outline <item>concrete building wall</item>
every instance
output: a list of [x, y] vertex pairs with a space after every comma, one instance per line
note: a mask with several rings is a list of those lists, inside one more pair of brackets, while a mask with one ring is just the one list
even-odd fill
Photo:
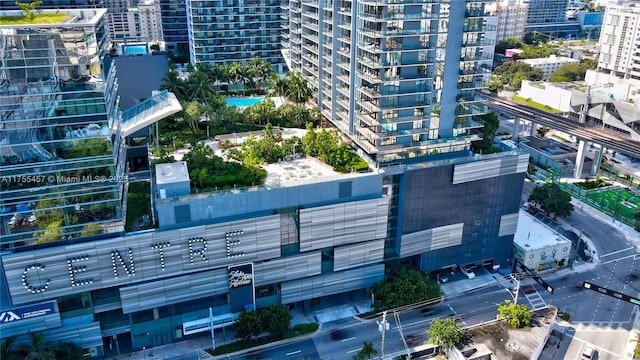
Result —
[[559, 110], [563, 112], [568, 112], [572, 111], [571, 104], [571, 90], [555, 86], [551, 83], [541, 82], [532, 82], [528, 80], [524, 80], [518, 93], [518, 95], [526, 99], [530, 99], [541, 104], [548, 106], [553, 109]]

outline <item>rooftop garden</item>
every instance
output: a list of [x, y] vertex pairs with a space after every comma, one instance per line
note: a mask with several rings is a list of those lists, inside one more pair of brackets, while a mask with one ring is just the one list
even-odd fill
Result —
[[[307, 132], [303, 138], [293, 137], [283, 140], [275, 135], [272, 130], [271, 124], [267, 124], [261, 137], [250, 137], [240, 146], [231, 148], [227, 150], [228, 161], [214, 154], [212, 148], [200, 142], [183, 156], [183, 160], [187, 162], [192, 189], [192, 193], [196, 193], [252, 186], [263, 185], [267, 172], [260, 165], [276, 162], [290, 154], [303, 153], [307, 156], [315, 157], [333, 167], [335, 171], [344, 173], [368, 171], [368, 164], [344, 143], [339, 138], [335, 130], [323, 129], [317, 133], [312, 124], [308, 123]], [[175, 162], [174, 158], [165, 152], [159, 158], [154, 161], [154, 165], [160, 163]]]
[[23, 14], [18, 16], [0, 16], [0, 25], [4, 26], [6, 25], [43, 24], [55, 24], [64, 22], [67, 18], [71, 17], [67, 14], [63, 14], [59, 13], [49, 14], [36, 13], [36, 7], [42, 4], [42, 1], [35, 1], [37, 2], [25, 3], [16, 2], [16, 5], [22, 10]]

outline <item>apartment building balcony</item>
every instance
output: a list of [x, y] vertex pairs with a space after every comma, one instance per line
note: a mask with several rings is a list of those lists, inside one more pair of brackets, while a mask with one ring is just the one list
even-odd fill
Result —
[[493, 58], [492, 54], [472, 54], [474, 55], [469, 55], [461, 56], [461, 61], [465, 62], [474, 61], [492, 60]]
[[427, 34], [425, 31], [417, 29], [411, 30], [407, 30], [400, 28], [375, 29], [370, 29], [360, 28], [358, 29], [361, 33], [377, 38], [388, 37], [411, 36]]
[[341, 41], [348, 46], [350, 46], [351, 42], [351, 38], [346, 36], [340, 36], [336, 38], [340, 41]]
[[458, 89], [462, 90], [475, 89], [483, 89], [488, 87], [488, 81], [482, 80], [474, 80], [476, 81], [466, 82], [459, 82], [458, 85]]
[[347, 74], [340, 74], [335, 77], [343, 83], [348, 84], [349, 82], [349, 75]]
[[356, 102], [360, 107], [361, 108], [369, 112], [373, 113], [382, 111], [382, 109], [378, 106], [377, 102], [370, 101], [364, 100], [356, 100]]
[[481, 32], [496, 31], [497, 29], [496, 25], [489, 24], [475, 25], [469, 25], [465, 24], [463, 28], [463, 32], [468, 33], [477, 32]]
[[373, 117], [371, 113], [361, 110], [356, 113], [356, 117], [361, 121], [365, 123], [370, 126], [379, 126], [388, 124], [411, 123], [415, 121], [425, 121], [430, 120], [423, 115], [419, 116], [411, 116], [391, 117], [380, 119]]
[[464, 48], [479, 48], [484, 47], [495, 46], [495, 41], [493, 40], [466, 40], [468, 41], [463, 41], [462, 46]]
[[389, 52], [393, 52], [404, 51], [402, 52], [412, 51], [435, 50], [428, 42], [421, 42], [416, 45], [411, 45], [392, 47], [388, 45], [383, 49], [378, 43], [374, 44], [370, 43], [357, 43], [357, 47], [369, 53], [376, 54], [384, 53]]
[[316, 78], [316, 82], [318, 78], [318, 67], [315, 65], [310, 64], [307, 62], [303, 61], [303, 68]]
[[465, 18], [487, 17], [490, 17], [497, 16], [497, 12], [494, 11], [487, 8], [476, 8], [472, 9], [467, 9], [465, 13]]
[[393, 5], [414, 4], [419, 4], [438, 3], [441, 1], [439, 0], [363, 0], [359, 3], [377, 6], [378, 5]]
[[337, 50], [337, 53], [347, 58], [350, 57], [350, 49], [347, 47], [342, 47]]
[[466, 103], [460, 104], [460, 103], [456, 106], [455, 115], [458, 116], [463, 117], [477, 115], [481, 115], [486, 113], [488, 109], [484, 105], [476, 103]]
[[336, 63], [337, 66], [342, 69], [348, 72], [350, 71], [350, 62], [347, 60], [338, 60]]
[[483, 75], [490, 74], [491, 72], [491, 68], [487, 65], [482, 64], [478, 66], [474, 66], [470, 68], [461, 69], [459, 72], [460, 75]]
[[351, 8], [347, 7], [342, 7], [338, 9], [338, 13], [342, 15], [349, 16], [351, 16]]
[[322, 88], [322, 92], [324, 96], [330, 99], [332, 98], [331, 88], [326, 86]]
[[[476, 129], [484, 127], [483, 123], [474, 120], [474, 118], [470, 116], [467, 117], [459, 116], [454, 120], [454, 126], [453, 126], [458, 132], [463, 131], [467, 131], [472, 129]], [[479, 134], [478, 136], [477, 135], [478, 139], [480, 138]]]
[[335, 89], [346, 97], [349, 97], [349, 93], [350, 89], [349, 86], [338, 85]]
[[477, 95], [473, 92], [469, 91], [470, 92], [463, 92], [457, 95], [456, 100], [458, 104], [462, 104], [472, 102], [482, 103], [487, 100], [481, 96]]
[[313, 53], [316, 54], [316, 58], [318, 55], [318, 49], [317, 45], [314, 45], [309, 43], [305, 43], [302, 45], [303, 49], [308, 50], [308, 51]]
[[302, 5], [305, 6], [305, 5], [315, 7], [319, 7], [319, 3], [318, 0], [301, 0]]
[[417, 20], [432, 19], [437, 17], [437, 14], [429, 12], [422, 12], [417, 14], [393, 13], [387, 13], [386, 17], [381, 14], [377, 13], [370, 13], [362, 12], [357, 16], [361, 19], [372, 22], [386, 22], [400, 20]]

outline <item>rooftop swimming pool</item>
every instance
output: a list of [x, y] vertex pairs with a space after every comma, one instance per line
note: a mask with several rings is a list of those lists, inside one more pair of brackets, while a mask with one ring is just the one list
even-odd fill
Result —
[[144, 55], [148, 53], [147, 47], [148, 46], [143, 44], [141, 45], [125, 45], [124, 48], [124, 54], [128, 56], [137, 55]]
[[225, 98], [225, 100], [228, 106], [244, 107], [248, 107], [255, 104], [260, 103], [264, 101], [265, 97], [253, 97], [249, 98]]

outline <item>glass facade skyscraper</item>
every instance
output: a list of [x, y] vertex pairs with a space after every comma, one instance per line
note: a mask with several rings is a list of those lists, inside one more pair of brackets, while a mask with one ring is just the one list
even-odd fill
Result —
[[245, 62], [253, 58], [257, 57], [274, 65], [284, 65], [284, 60], [281, 53], [281, 39], [284, 23], [280, 0], [187, 0], [187, 17], [190, 45], [191, 63], [228, 64], [234, 62]]
[[[32, 24], [0, 26], [0, 159], [0, 207], [2, 211], [0, 227], [3, 248], [122, 230], [121, 200], [124, 182], [122, 178], [124, 157], [120, 145], [120, 127], [115, 70], [105, 67], [104, 60], [109, 42], [106, 9], [79, 9], [75, 10], [44, 10], [42, 14], [61, 14], [67, 16], [56, 24], [36, 25]], [[0, 15], [18, 15], [18, 10]]]
[[293, 70], [300, 71], [317, 93], [317, 101], [324, 115], [378, 163], [390, 163], [435, 154], [469, 150], [470, 141], [480, 139], [476, 129], [482, 127], [476, 118], [486, 112], [485, 106], [474, 92], [487, 87], [495, 43], [497, 17], [488, 7], [491, 1], [454, 1], [422, 0], [392, 1], [382, 0], [338, 1], [292, 0], [285, 8], [289, 11], [288, 36], [283, 40], [288, 48], [288, 60]]

